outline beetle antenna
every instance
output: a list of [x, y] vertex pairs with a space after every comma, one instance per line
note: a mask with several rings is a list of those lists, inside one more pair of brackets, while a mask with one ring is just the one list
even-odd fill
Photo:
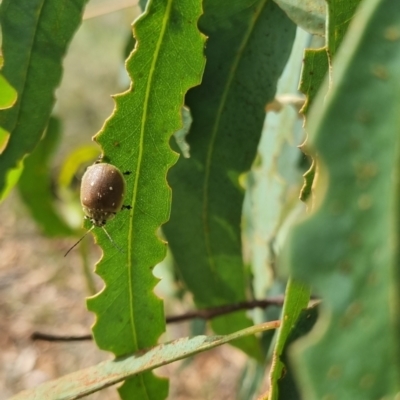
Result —
[[117, 250], [123, 253], [124, 252], [123, 249], [120, 248], [113, 240], [103, 225], [102, 228], [105, 233], [112, 244]]
[[71, 250], [75, 248], [87, 235], [88, 233], [92, 231], [95, 226], [93, 225], [77, 242], [71, 247], [69, 249], [65, 254], [64, 257], [65, 257], [69, 254]]

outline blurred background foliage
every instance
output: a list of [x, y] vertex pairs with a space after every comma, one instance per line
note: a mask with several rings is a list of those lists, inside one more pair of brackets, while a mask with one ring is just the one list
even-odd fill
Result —
[[[61, 85], [56, 91], [56, 101], [52, 118], [35, 150], [18, 164], [1, 195], [0, 220], [0, 243], [2, 254], [0, 261], [0, 344], [6, 350], [1, 354], [0, 383], [0, 400], [44, 381], [96, 363], [110, 356], [97, 351], [93, 343], [48, 344], [42, 343], [32, 344], [28, 338], [33, 329], [72, 334], [88, 333], [94, 318], [84, 308], [84, 298], [99, 291], [104, 285], [91, 269], [101, 253], [88, 236], [66, 260], [61, 256], [84, 232], [82, 225], [83, 212], [79, 203], [79, 181], [86, 167], [99, 157], [101, 149], [90, 140], [100, 129], [115, 107], [111, 94], [122, 93], [130, 86], [124, 63], [134, 45], [130, 24], [140, 13], [139, 5], [132, 1], [91, 0], [85, 11], [83, 21], [73, 39], [63, 62], [64, 71]], [[302, 176], [308, 169], [310, 178], [302, 193], [305, 201], [311, 192], [313, 169], [309, 170], [312, 160], [299, 149], [305, 138], [301, 108], [305, 114], [328, 70], [330, 49], [334, 55], [350, 20], [332, 22], [329, 29], [341, 26], [340, 36], [331, 31], [329, 38], [338, 37], [337, 42], [323, 40], [327, 10], [324, 1], [300, 3], [294, 0], [275, 1], [298, 26], [292, 52], [278, 83], [275, 99], [264, 105], [266, 114], [256, 156], [251, 169], [240, 176], [239, 183], [245, 191], [241, 223], [246, 299], [283, 298], [289, 272], [285, 263], [278, 271], [277, 262], [291, 227], [298, 218], [306, 214], [306, 205], [297, 199], [304, 183]], [[287, 309], [295, 316], [282, 336], [275, 338], [273, 332], [267, 332], [260, 339], [261, 357], [265, 362], [258, 362], [233, 347], [217, 349], [163, 368], [158, 372], [171, 376], [179, 372], [181, 379], [171, 379], [170, 397], [176, 399], [237, 398], [250, 399], [265, 391], [268, 384], [266, 374], [273, 355], [288, 363], [288, 344], [308, 332], [317, 318], [318, 308], [297, 309], [295, 296]], [[195, 300], [183, 276], [176, 267], [172, 253], [168, 252], [167, 258], [154, 269], [155, 276], [162, 278], [155, 291], [163, 299], [167, 316], [195, 308]], [[274, 363], [272, 375], [273, 384], [280, 390], [279, 400], [298, 399], [300, 395], [291, 369], [277, 369]], [[197, 335], [211, 332], [209, 325], [199, 319], [180, 325], [170, 325], [161, 340], [169, 340], [187, 335]], [[190, 110], [184, 108], [182, 112], [186, 127], [171, 139], [171, 146], [181, 152], [182, 159], [187, 158], [192, 150], [186, 141], [187, 130], [191, 122]], [[245, 313], [254, 322], [279, 319], [282, 309], [278, 305], [264, 309], [258, 308]], [[15, 94], [0, 75], [1, 92], [0, 107], [5, 109], [15, 101]], [[310, 290], [292, 281], [288, 287], [293, 287], [301, 301], [308, 303]], [[92, 399], [117, 398], [113, 389], [92, 395]], [[5, 147], [7, 134], [0, 130], [1, 149]], [[346, 11], [351, 15], [359, 2], [353, 1]], [[315, 62], [321, 68], [316, 72], [309, 67]], [[214, 12], [218, 15], [220, 5], [213, 4]], [[305, 48], [307, 62], [302, 74]], [[298, 90], [299, 83], [309, 100]], [[11, 190], [15, 184], [18, 190]]]
[[[56, 366], [64, 351], [71, 352], [76, 363], [79, 358], [79, 348], [87, 344], [71, 344], [70, 348], [47, 348], [39, 352], [26, 339], [26, 335], [32, 327], [53, 331], [67, 322], [65, 329], [72, 333], [74, 325], [81, 331], [88, 330], [91, 317], [83, 314], [83, 296], [96, 292], [102, 285], [89, 267], [99, 254], [96, 248], [88, 247], [89, 237], [82, 242], [80, 252], [70, 254], [71, 260], [60, 259], [65, 249], [85, 231], [80, 230], [83, 214], [79, 202], [79, 182], [85, 168], [99, 157], [99, 147], [91, 142], [92, 136], [99, 131], [113, 109], [114, 103], [110, 95], [126, 90], [130, 83], [123, 62], [133, 47], [130, 25], [140, 11], [139, 6], [124, 7], [129, 3], [92, 0], [86, 10], [83, 22], [73, 39], [63, 62], [63, 75], [61, 85], [57, 89], [52, 121], [35, 151], [24, 160], [25, 167], [18, 182], [19, 198], [15, 190], [3, 200], [1, 211], [4, 215], [2, 248], [7, 248], [11, 255], [4, 259], [2, 269], [4, 285], [2, 293], [2, 312], [25, 326], [16, 334], [9, 325], [3, 331], [3, 344], [14, 342], [15, 348], [7, 356], [16, 359], [20, 351], [31, 352], [31, 364], [19, 370], [3, 370], [4, 393], [10, 393], [45, 380], [49, 373], [43, 373], [42, 358], [44, 354], [59, 353], [53, 362]], [[283, 295], [285, 280], [276, 280], [275, 254], [290, 220], [302, 210], [303, 206], [292, 207], [301, 184], [301, 175], [309, 164], [297, 147], [305, 137], [298, 111], [303, 99], [297, 90], [303, 50], [310, 45], [311, 36], [299, 29], [293, 53], [279, 84], [277, 100], [265, 108], [270, 111], [266, 119], [257, 157], [252, 170], [241, 178], [242, 186], [247, 188], [243, 216], [243, 239], [245, 259], [253, 283], [249, 282], [256, 298]], [[191, 297], [173, 269], [173, 260], [170, 255], [154, 271], [162, 279], [156, 290], [166, 301], [165, 305], [167, 312], [176, 313], [193, 307]], [[239, 352], [233, 352], [229, 362], [233, 373], [239, 377], [239, 397], [244, 399], [259, 391], [266, 379], [264, 367], [252, 360], [246, 360]], [[58, 290], [62, 281], [66, 297], [64, 307], [54, 310], [46, 303], [46, 316], [36, 317], [43, 313], [40, 298], [44, 283]], [[25, 260], [33, 252], [38, 253], [29, 264], [30, 271], [35, 270], [35, 263], [42, 265], [41, 278], [33, 294], [18, 290], [18, 286], [32, 280], [25, 271]], [[206, 332], [206, 326], [202, 320], [195, 320], [183, 327], [170, 327], [166, 338], [182, 337], [185, 331], [193, 335]], [[192, 398], [206, 398], [205, 390], [223, 395], [226, 389], [215, 382], [195, 395], [197, 383], [192, 382], [188, 385]], [[257, 310], [252, 313], [255, 320], [276, 319], [279, 315], [279, 307], [270, 307], [267, 311]], [[224, 349], [209, 353], [212, 371], [224, 367]], [[200, 381], [201, 371], [208, 373], [208, 367], [199, 367], [194, 360], [188, 359], [179, 368], [196, 369]], [[37, 304], [34, 311], [26, 304], [28, 295], [36, 298]], [[20, 295], [4, 300], [12, 286]], [[269, 332], [264, 339], [266, 353], [272, 336]], [[54, 241], [45, 240], [45, 236], [68, 237]], [[65, 365], [56, 374], [64, 374], [72, 366]], [[185, 385], [178, 386], [175, 393], [185, 393]], [[11, 312], [16, 303], [22, 302], [17, 313]], [[266, 194], [271, 200], [269, 207], [264, 206]], [[33, 235], [36, 240], [26, 241], [21, 238]], [[187, 146], [182, 138], [178, 137], [178, 145]], [[40, 261], [47, 258], [54, 261], [49, 265]], [[17, 265], [16, 271], [10, 272], [9, 264]], [[24, 250], [16, 255], [15, 249], [22, 246]], [[87, 358], [94, 362], [99, 359], [97, 355]], [[123, 10], [112, 11], [119, 3]], [[96, 396], [111, 396], [107, 391]], [[19, 282], [18, 277], [26, 274], [25, 279]], [[32, 322], [26, 315], [32, 312]], [[75, 283], [69, 282], [72, 273]], [[16, 346], [15, 336], [20, 338]], [[282, 238], [276, 237], [280, 230]]]

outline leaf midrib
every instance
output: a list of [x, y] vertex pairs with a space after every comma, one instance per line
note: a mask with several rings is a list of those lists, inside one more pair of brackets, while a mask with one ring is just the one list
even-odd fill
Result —
[[[141, 170], [144, 148], [144, 140], [146, 120], [147, 120], [148, 108], [150, 94], [155, 71], [155, 66], [159, 57], [161, 45], [164, 37], [172, 6], [172, 0], [168, 0], [163, 20], [159, 37], [157, 41], [153, 58], [149, 71], [149, 76], [146, 87], [142, 116], [141, 121], [140, 135], [138, 156], [131, 204], [132, 204], [131, 216], [135, 214], [135, 207], [137, 206], [138, 184]], [[132, 274], [133, 270], [132, 261], [132, 255], [133, 218], [130, 218], [128, 239], [128, 277], [129, 281], [128, 285], [129, 289], [129, 305], [130, 321], [134, 345], [138, 350], [138, 344], [135, 325], [134, 314], [134, 302], [132, 282]]]

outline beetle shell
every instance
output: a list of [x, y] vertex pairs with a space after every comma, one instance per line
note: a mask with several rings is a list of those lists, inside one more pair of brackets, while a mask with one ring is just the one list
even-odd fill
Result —
[[80, 198], [83, 209], [87, 219], [90, 219], [95, 226], [101, 227], [105, 225], [107, 221], [113, 218], [117, 212], [121, 210], [125, 191], [125, 182], [122, 174], [119, 169], [112, 165], [107, 163], [97, 163], [87, 168], [82, 178], [81, 185]]

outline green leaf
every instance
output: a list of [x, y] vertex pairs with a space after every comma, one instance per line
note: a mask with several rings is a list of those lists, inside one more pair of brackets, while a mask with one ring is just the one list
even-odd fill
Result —
[[0, 110], [2, 110], [13, 106], [17, 99], [18, 94], [17, 94], [16, 90], [12, 87], [4, 77], [1, 73], [0, 76]]
[[285, 364], [281, 359], [282, 355], [288, 344], [288, 339], [295, 327], [302, 311], [307, 307], [310, 297], [310, 288], [306, 285], [300, 283], [292, 279], [289, 279], [286, 289], [284, 306], [282, 312], [282, 323], [277, 335], [277, 340], [274, 348], [272, 365], [270, 375], [270, 387], [269, 400], [285, 399], [283, 397], [279, 397], [279, 382], [285, 373]]
[[[19, 179], [23, 171], [24, 166], [23, 161], [20, 161], [15, 168], [9, 170], [6, 176], [6, 181], [5, 186], [3, 190], [0, 194], [0, 202], [2, 202], [8, 195], [18, 182]], [[0, 132], [1, 134], [1, 130], [0, 128]]]
[[48, 163], [51, 156], [53, 155], [60, 138], [60, 124], [57, 119], [51, 118], [44, 136], [32, 154], [27, 157], [24, 161], [24, 168], [18, 184], [20, 194], [25, 204], [28, 208], [32, 216], [41, 228], [44, 234], [50, 236], [62, 236], [71, 235], [72, 231], [62, 218], [55, 206], [55, 196], [52, 190], [52, 185], [51, 176]]
[[350, 23], [361, 0], [326, 0], [328, 5], [328, 14], [329, 22], [327, 25], [327, 29], [326, 33], [328, 54], [331, 59], [334, 57], [342, 41]]
[[74, 149], [73, 151], [69, 153], [63, 162], [61, 166], [57, 182], [61, 189], [65, 189], [72, 185], [73, 181], [77, 174], [79, 176], [80, 169], [84, 165], [91, 164], [101, 157], [100, 153], [99, 148], [96, 144], [88, 144]]
[[[169, 147], [169, 141], [172, 135], [182, 127], [181, 109], [187, 90], [200, 82], [205, 62], [203, 51], [205, 39], [197, 29], [197, 21], [201, 13], [201, 2], [197, 0], [155, 0], [148, 3], [145, 14], [134, 24], [134, 32], [137, 43], [136, 49], [127, 61], [127, 69], [133, 81], [132, 87], [126, 92], [115, 97], [116, 106], [114, 112], [96, 138], [104, 152], [106, 161], [115, 165], [123, 172], [128, 172], [125, 204], [131, 207], [130, 211], [122, 211], [106, 228], [115, 242], [124, 251], [118, 252], [100, 228], [94, 230], [98, 242], [103, 248], [105, 254], [95, 269], [105, 282], [105, 288], [96, 296], [88, 300], [88, 308], [96, 314], [96, 322], [93, 328], [94, 337], [100, 348], [121, 356], [155, 345], [165, 329], [165, 322], [162, 302], [153, 292], [157, 280], [151, 271], [166, 255], [166, 244], [155, 234], [160, 226], [168, 220], [170, 209], [171, 191], [166, 182], [167, 170], [176, 162], [177, 156]], [[131, 379], [122, 386], [120, 393], [124, 398], [155, 399], [166, 398], [168, 390], [168, 382], [149, 373]]]
[[321, 318], [307, 340], [297, 344], [294, 358], [303, 397], [309, 400], [328, 398], [361, 400], [394, 399], [399, 392], [400, 355], [398, 346], [399, 330], [399, 217], [399, 187], [400, 31], [400, 8], [394, 0], [365, 0], [361, 5], [335, 59], [333, 66], [333, 85], [324, 103], [325, 92], [321, 92], [309, 114], [309, 151], [316, 157], [317, 167], [315, 193], [317, 201], [315, 214], [294, 229], [286, 250], [286, 256], [295, 277], [311, 284], [324, 298]]
[[0, 112], [0, 124], [10, 135], [7, 147], [0, 156], [0, 193], [4, 189], [8, 171], [16, 167], [22, 160], [25, 155], [31, 153], [39, 141], [47, 125], [54, 102], [54, 92], [60, 81], [62, 72], [61, 62], [69, 42], [81, 21], [82, 13], [86, 0], [77, 0], [72, 2], [68, 0], [3, 0], [0, 9], [0, 22], [2, 29], [2, 47], [4, 59], [4, 66], [2, 70], [4, 77], [18, 91], [18, 99], [14, 107]]
[[[0, 76], [0, 110], [6, 109], [13, 106], [15, 104], [18, 95], [16, 91], [7, 81], [1, 73]], [[6, 177], [6, 184], [4, 190], [0, 194], [0, 202], [6, 198], [10, 192], [17, 182], [22, 171], [23, 167], [23, 163], [19, 161], [17, 168], [9, 171]], [[3, 152], [8, 142], [10, 136], [9, 133], [0, 127], [0, 154]], [[1, 67], [3, 64], [3, 58], [0, 54], [0, 61]]]
[[[329, 60], [326, 45], [324, 48], [318, 49], [306, 49], [304, 56], [304, 63], [299, 86], [299, 90], [306, 95], [306, 100], [304, 105], [301, 110], [305, 117], [305, 126], [307, 129], [307, 115], [310, 107], [313, 103], [316, 96], [329, 70]], [[304, 202], [308, 201], [312, 192], [312, 186], [315, 174], [315, 164], [313, 161], [309, 169], [303, 176], [303, 186], [300, 192], [300, 200]], [[302, 146], [302, 150], [304, 150], [304, 146]]]
[[[164, 228], [180, 274], [193, 295], [197, 306], [203, 308], [238, 302], [245, 300], [246, 278], [242, 257], [240, 224], [244, 194], [239, 182], [239, 176], [250, 168], [255, 157], [265, 115], [265, 104], [273, 99], [277, 81], [289, 56], [295, 33], [295, 27], [282, 11], [272, 1], [230, 1], [218, 2], [207, 0], [204, 4], [204, 15], [200, 21], [200, 28], [209, 37], [206, 48], [207, 64], [202, 84], [188, 93], [186, 102], [192, 113], [193, 121], [187, 140], [190, 146], [191, 157], [187, 159], [181, 158], [168, 175], [174, 194], [170, 221]], [[251, 322], [242, 311], [234, 314], [215, 319], [211, 324], [215, 332], [224, 334], [249, 326]], [[256, 358], [260, 356], [260, 347], [255, 338], [246, 338], [235, 344]]]
[[328, 54], [327, 56], [326, 46], [325, 48], [314, 50], [316, 49], [306, 49], [304, 56], [304, 63], [299, 86], [299, 90], [306, 95], [306, 101], [301, 111], [303, 114], [307, 115], [309, 107], [311, 106], [318, 91], [328, 71], [329, 67]]
[[[271, 287], [274, 273], [273, 268], [276, 252], [275, 239], [280, 227], [289, 216], [294, 207], [298, 205], [299, 178], [301, 180], [301, 172], [298, 166], [301, 153], [297, 147], [304, 139], [304, 132], [302, 128], [302, 122], [297, 109], [288, 104], [279, 103], [280, 109], [268, 112], [263, 126], [262, 135], [258, 148], [258, 162], [253, 164], [252, 169], [246, 177], [246, 191], [243, 210], [242, 227], [243, 244], [247, 262], [251, 267], [253, 275], [253, 289], [256, 298], [264, 298]], [[304, 31], [298, 30], [290, 57], [278, 84], [276, 100], [283, 99], [293, 99], [297, 94], [298, 78], [302, 64], [304, 48], [308, 43], [310, 35]]]
[[278, 398], [282, 400], [302, 400], [301, 393], [295, 379], [295, 371], [290, 361], [290, 357], [291, 344], [308, 333], [309, 333], [317, 320], [318, 314], [318, 306], [314, 306], [309, 308], [302, 310], [298, 317], [296, 324], [291, 330], [283, 349], [280, 358], [284, 366], [280, 378], [277, 382], [278, 390]]
[[312, 193], [312, 185], [314, 180], [316, 169], [315, 162], [313, 161], [310, 167], [303, 176], [303, 180], [304, 182], [300, 192], [300, 200], [306, 203], [310, 197]]
[[[312, 104], [316, 95], [320, 89], [325, 76], [332, 71], [332, 61], [348, 27], [353, 17], [360, 0], [327, 0], [328, 6], [328, 11], [327, 15], [328, 21], [326, 28], [326, 47], [317, 50], [311, 49], [305, 51], [304, 64], [300, 85], [300, 89], [306, 96], [306, 103], [301, 111], [307, 116], [309, 108]], [[315, 174], [315, 163], [313, 162], [310, 168], [304, 176], [304, 184], [301, 190], [300, 198], [303, 202], [307, 202], [312, 192], [312, 186]], [[305, 127], [307, 131], [307, 118], [305, 118]], [[329, 89], [325, 88], [326, 92]]]
[[[307, 115], [310, 107], [313, 103], [316, 96], [329, 70], [329, 60], [326, 45], [324, 48], [318, 49], [306, 49], [304, 56], [304, 63], [299, 86], [299, 90], [306, 95], [306, 100], [304, 105], [301, 110], [305, 117], [305, 121], [304, 123], [306, 130], [308, 125]], [[307, 203], [312, 193], [312, 186], [315, 174], [315, 162], [313, 161], [308, 171], [303, 176], [303, 186], [300, 192], [300, 200]], [[304, 146], [301, 146], [302, 150], [304, 150]]]
[[132, 356], [122, 357], [112, 361], [105, 361], [95, 366], [80, 370], [55, 380], [42, 384], [36, 388], [24, 391], [8, 400], [41, 400], [47, 398], [69, 400], [77, 399], [122, 381], [139, 373], [153, 369], [216, 347], [230, 342], [239, 338], [265, 331], [275, 329], [279, 326], [279, 321], [273, 321], [253, 326], [226, 336], [198, 336], [191, 338], [183, 338], [160, 345]]

